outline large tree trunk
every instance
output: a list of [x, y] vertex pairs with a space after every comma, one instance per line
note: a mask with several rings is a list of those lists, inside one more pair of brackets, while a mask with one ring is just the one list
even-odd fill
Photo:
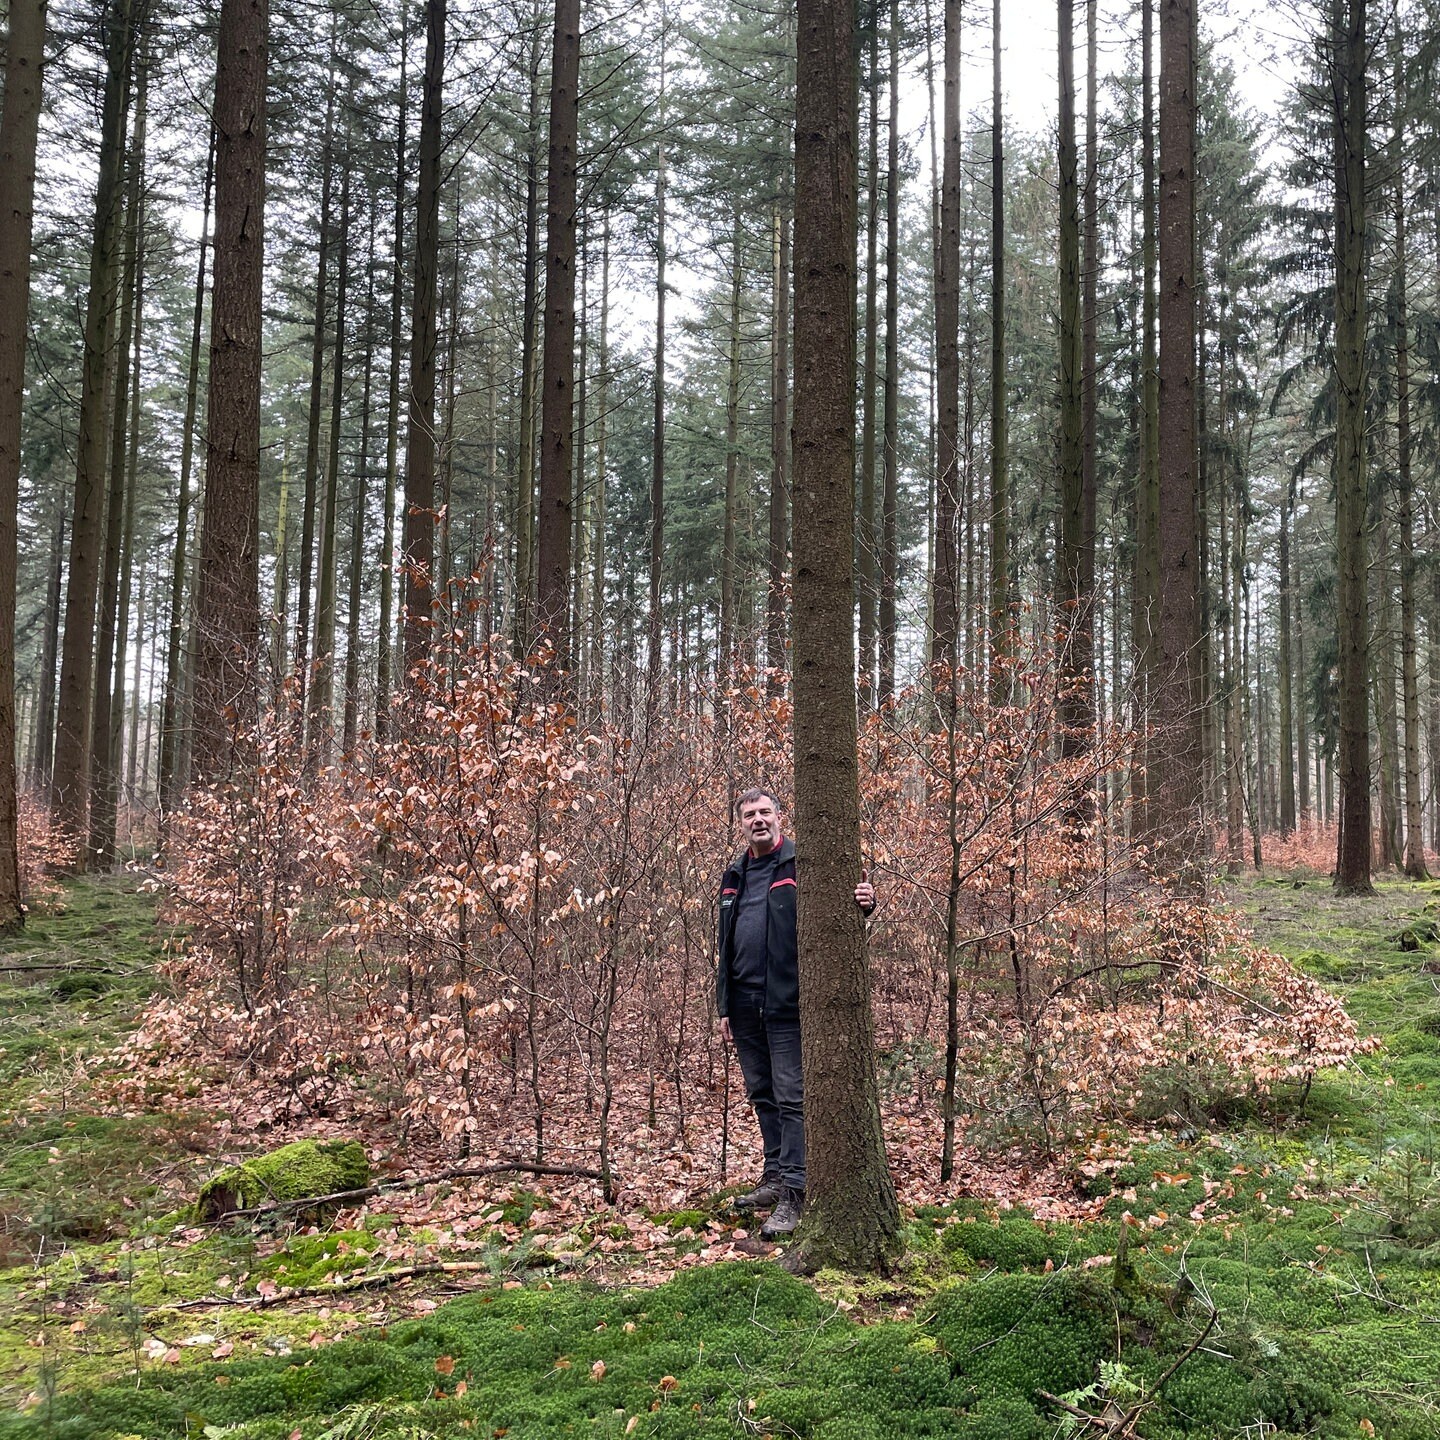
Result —
[[83, 870], [88, 823], [92, 683], [95, 669], [94, 624], [100, 573], [106, 451], [106, 382], [119, 263], [121, 185], [131, 52], [131, 0], [118, 0], [105, 21], [106, 72], [84, 338], [75, 493], [72, 519], [51, 802], [53, 822], [81, 842], [76, 862]]
[[35, 168], [46, 17], [46, 0], [11, 0], [3, 104], [0, 120], [0, 265], [0, 935], [14, 934], [23, 927], [25, 915], [20, 881], [14, 688], [14, 653], [18, 491], [30, 279]]
[[853, 621], [855, 193], [853, 11], [847, 0], [801, 0], [799, 12], [796, 172], [796, 316], [794, 697], [796, 822], [800, 838], [799, 941], [809, 1200], [796, 1258], [801, 1267], [884, 1268], [899, 1249], [899, 1214], [886, 1162], [875, 1068], [870, 978], [863, 921], [850, 893], [861, 874]]
[[426, 0], [426, 52], [419, 147], [414, 274], [402, 553], [403, 661], [407, 678], [428, 654], [431, 623], [434, 548], [435, 408], [437, 329], [436, 307], [438, 262], [441, 125], [447, 0]]
[[230, 728], [254, 723], [259, 635], [258, 574], [259, 422], [265, 180], [265, 113], [269, 13], [268, 0], [221, 0], [215, 110], [217, 139], [215, 260], [206, 444], [207, 452], [204, 517], [197, 610], [195, 682], [194, 765], [201, 779], [215, 779], [227, 769]]
[[[960, 129], [960, 0], [946, 0], [944, 21], [943, 160], [935, 286], [936, 350], [936, 468], [935, 547], [932, 580], [932, 624], [929, 660], [933, 667], [953, 667], [957, 664], [959, 589], [960, 381], [959, 337], [961, 136]], [[947, 679], [946, 690], [954, 689]]]
[[569, 582], [573, 494], [572, 467], [575, 322], [576, 191], [580, 30], [580, 0], [556, 0], [550, 96], [549, 157], [547, 188], [547, 259], [543, 355], [542, 443], [540, 470], [537, 573], [537, 626], [554, 648], [554, 665], [563, 669], [569, 662]]
[[1340, 811], [1335, 886], [1341, 894], [1371, 894], [1371, 779], [1368, 694], [1369, 642], [1366, 446], [1365, 416], [1367, 391], [1365, 261], [1366, 229], [1366, 0], [1337, 0], [1334, 46], [1336, 153], [1335, 363], [1336, 429], [1333, 469], [1336, 503], [1336, 554], [1339, 669], [1339, 751]]
[[1150, 738], [1149, 818], [1157, 855], [1164, 868], [1187, 885], [1198, 883], [1205, 849], [1201, 720], [1198, 507], [1195, 368], [1196, 292], [1194, 229], [1194, 62], [1190, 0], [1162, 0], [1161, 21], [1159, 256], [1160, 269], [1159, 444], [1160, 468], [1159, 543], [1159, 628], [1152, 706], [1156, 723]]

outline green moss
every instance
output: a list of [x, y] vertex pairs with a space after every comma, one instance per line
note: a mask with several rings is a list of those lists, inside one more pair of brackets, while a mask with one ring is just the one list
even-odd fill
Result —
[[232, 1210], [252, 1208], [271, 1201], [297, 1201], [362, 1188], [370, 1182], [369, 1164], [362, 1145], [355, 1140], [305, 1141], [294, 1142], [226, 1169], [205, 1183], [197, 1196], [196, 1210], [201, 1219], [215, 1219]]
[[655, 1223], [676, 1230], [687, 1228], [698, 1229], [704, 1226], [710, 1218], [707, 1212], [696, 1210], [652, 1211], [648, 1217]]
[[1047, 1231], [1026, 1216], [1013, 1216], [998, 1222], [968, 1220], [946, 1227], [941, 1233], [941, 1246], [952, 1253], [959, 1253], [1003, 1271], [1015, 1271], [1044, 1265], [1047, 1260], [1053, 1261], [1068, 1248], [1068, 1233], [1059, 1237], [1058, 1245]]

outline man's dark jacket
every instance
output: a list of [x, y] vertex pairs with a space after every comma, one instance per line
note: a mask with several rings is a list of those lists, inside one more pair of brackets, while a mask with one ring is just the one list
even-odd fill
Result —
[[[793, 840], [784, 836], [777, 851], [774, 875], [768, 893], [764, 1012], [768, 1018], [779, 1021], [799, 1019], [799, 1003], [795, 849]], [[743, 889], [751, 857], [748, 848], [733, 860], [722, 876], [719, 911], [717, 985], [717, 1011], [721, 1017], [728, 1016], [734, 957], [734, 933], [740, 893]]]

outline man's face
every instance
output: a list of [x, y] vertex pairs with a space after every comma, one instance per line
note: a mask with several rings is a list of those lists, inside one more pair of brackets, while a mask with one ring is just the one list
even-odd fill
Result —
[[780, 839], [779, 814], [775, 805], [767, 796], [746, 802], [741, 806], [740, 817], [742, 830], [752, 853], [757, 856], [766, 854], [778, 844]]

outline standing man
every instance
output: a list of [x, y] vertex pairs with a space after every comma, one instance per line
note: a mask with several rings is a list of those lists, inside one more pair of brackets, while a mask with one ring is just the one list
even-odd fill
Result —
[[[722, 877], [719, 904], [717, 994], [720, 1034], [736, 1048], [750, 1104], [754, 1108], [764, 1144], [764, 1168], [758, 1187], [734, 1200], [742, 1211], [775, 1207], [761, 1229], [762, 1238], [773, 1239], [791, 1234], [799, 1223], [806, 1185], [796, 912], [796, 849], [793, 840], [782, 835], [780, 801], [764, 788], [743, 791], [734, 804], [748, 848], [733, 860]], [[864, 875], [853, 891], [856, 904], [868, 915], [876, 905], [874, 888]]]

